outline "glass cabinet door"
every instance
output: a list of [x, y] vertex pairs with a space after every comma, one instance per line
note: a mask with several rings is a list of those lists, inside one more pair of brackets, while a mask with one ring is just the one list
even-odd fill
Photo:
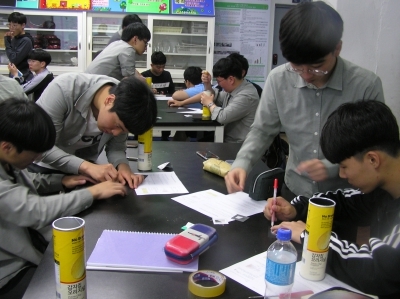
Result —
[[9, 31], [8, 22], [8, 17], [9, 13], [6, 13], [0, 12], [0, 63], [1, 73], [8, 73], [7, 64], [8, 64], [8, 60], [5, 49], [4, 39], [4, 35]]
[[[30, 34], [34, 41], [33, 48], [40, 48], [45, 50], [50, 53], [52, 60], [48, 68], [55, 74], [60, 74], [66, 71], [79, 71], [84, 69], [84, 56], [82, 50], [82, 39], [85, 40], [85, 34], [82, 34], [82, 12], [57, 12], [30, 10], [19, 10], [17, 11], [25, 14], [27, 18], [27, 22], [25, 26], [25, 32]], [[0, 61], [1, 73], [4, 73], [3, 65], [8, 61], [4, 49], [3, 35], [4, 30], [8, 30], [7, 25], [8, 14], [18, 10], [11, 10], [6, 13], [0, 12], [0, 33], [1, 37], [0, 48]]]
[[[103, 50], [107, 45], [109, 41], [111, 36], [121, 29], [122, 18], [126, 15], [111, 15], [111, 17], [109, 13], [105, 14], [91, 14], [88, 20], [88, 27], [91, 31], [91, 35], [89, 35], [88, 51], [87, 62], [87, 66], [97, 56], [99, 52]], [[136, 67], [146, 69], [147, 51], [144, 54], [136, 56]], [[145, 16], [140, 15], [139, 17], [141, 18], [143, 23], [147, 26], [147, 19], [145, 19]]]
[[[170, 71], [173, 77], [183, 79], [183, 73], [186, 68], [190, 66], [197, 66], [204, 70], [210, 68], [212, 65], [213, 42], [209, 36], [214, 33], [213, 18], [206, 18], [168, 17], [154, 17], [151, 23], [152, 29], [151, 52], [160, 51], [164, 53], [167, 57], [166, 70]], [[149, 57], [147, 61], [152, 61]]]

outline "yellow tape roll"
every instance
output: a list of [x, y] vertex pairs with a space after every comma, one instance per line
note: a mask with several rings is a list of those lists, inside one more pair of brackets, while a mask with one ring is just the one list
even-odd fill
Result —
[[[226, 285], [226, 277], [222, 274], [218, 272], [211, 270], [203, 270], [201, 271], [197, 271], [190, 274], [189, 279], [188, 287], [191, 293], [197, 296], [209, 298], [218, 296], [224, 293]], [[205, 286], [205, 284], [209, 285], [211, 286]]]

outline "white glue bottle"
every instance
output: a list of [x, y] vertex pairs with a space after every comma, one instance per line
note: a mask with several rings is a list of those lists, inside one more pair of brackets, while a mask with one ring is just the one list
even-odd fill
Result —
[[139, 171], [151, 171], [152, 169], [152, 145], [153, 129], [151, 129], [142, 134], [143, 135], [138, 135], [138, 162], [137, 166]]
[[269, 246], [267, 253], [265, 278], [266, 288], [264, 298], [268, 298], [268, 296], [279, 296], [280, 299], [290, 299], [292, 286], [294, 282], [295, 270], [297, 259], [297, 252], [291, 241], [290, 243], [292, 233], [290, 229], [279, 228], [277, 234], [277, 240]]

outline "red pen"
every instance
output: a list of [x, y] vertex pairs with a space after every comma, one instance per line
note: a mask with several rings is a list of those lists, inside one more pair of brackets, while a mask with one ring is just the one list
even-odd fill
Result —
[[[273, 205], [276, 205], [276, 201], [278, 185], [278, 179], [275, 178], [274, 181], [274, 187], [273, 185], [274, 190], [273, 201]], [[276, 212], [272, 211], [271, 216], [271, 227], [275, 226], [274, 225], [275, 219], [275, 213]]]

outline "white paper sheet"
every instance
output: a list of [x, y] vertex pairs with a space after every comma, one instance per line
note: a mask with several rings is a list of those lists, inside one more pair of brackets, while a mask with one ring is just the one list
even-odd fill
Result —
[[192, 114], [200, 114], [204, 113], [202, 111], [202, 109], [196, 108], [187, 108], [191, 111], [185, 110], [187, 111], [179, 111], [176, 113]]
[[[265, 288], [265, 284], [264, 280], [266, 260], [266, 252], [254, 256], [224, 269], [220, 270], [220, 272], [241, 284], [258, 293], [264, 296]], [[350, 290], [362, 293], [356, 289], [338, 280], [327, 274], [322, 281], [309, 281], [300, 276], [299, 271], [301, 262], [297, 262], [296, 267], [295, 281], [291, 292], [296, 292], [308, 290], [311, 290], [315, 293], [317, 293], [335, 286], [343, 287]], [[280, 294], [275, 294], [267, 293], [268, 296], [277, 296]]]
[[171, 100], [172, 98], [173, 97], [162, 95], [157, 95], [159, 94], [155, 95], [157, 101], [158, 100]]
[[137, 195], [163, 194], [189, 193], [188, 191], [182, 183], [174, 172], [157, 172], [153, 173], [139, 173], [147, 175], [146, 179], [143, 182], [137, 189], [135, 189]]
[[226, 219], [232, 221], [232, 217], [238, 214], [245, 216], [250, 216], [262, 212], [266, 203], [265, 201], [255, 201], [250, 198], [247, 193], [241, 192], [226, 195], [211, 189], [173, 198], [172, 199], [184, 205], [208, 216], [212, 218], [221, 219]]

